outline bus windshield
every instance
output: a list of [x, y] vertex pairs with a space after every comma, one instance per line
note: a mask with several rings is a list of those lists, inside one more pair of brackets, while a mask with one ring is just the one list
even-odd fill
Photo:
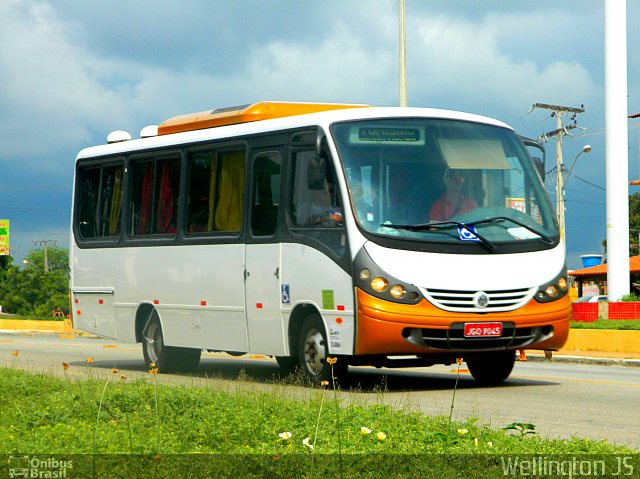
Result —
[[523, 145], [514, 132], [506, 128], [458, 120], [401, 118], [382, 119], [337, 123], [331, 129], [339, 155], [345, 169], [355, 218], [365, 231], [377, 235], [440, 243], [478, 242], [492, 249], [501, 243], [531, 241], [553, 244], [558, 241], [558, 230], [553, 211], [541, 181]]

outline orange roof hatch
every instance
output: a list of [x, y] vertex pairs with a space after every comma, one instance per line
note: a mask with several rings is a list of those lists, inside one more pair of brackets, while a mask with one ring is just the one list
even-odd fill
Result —
[[164, 135], [174, 133], [236, 124], [305, 114], [333, 110], [370, 107], [369, 105], [359, 104], [284, 102], [265, 101], [252, 104], [229, 107], [178, 116], [166, 120], [158, 128], [158, 135]]

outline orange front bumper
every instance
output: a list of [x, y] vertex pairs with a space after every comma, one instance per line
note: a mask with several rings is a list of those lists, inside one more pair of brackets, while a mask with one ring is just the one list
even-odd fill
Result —
[[471, 322], [487, 322], [494, 321], [515, 323], [516, 327], [528, 327], [553, 326], [553, 334], [551, 338], [526, 346], [527, 349], [547, 349], [556, 350], [561, 348], [567, 340], [571, 315], [570, 301], [568, 295], [557, 301], [546, 303], [539, 303], [533, 299], [523, 307], [513, 311], [478, 314], [449, 312], [437, 308], [425, 299], [414, 305], [401, 304], [382, 300], [356, 288], [357, 311], [355, 351], [357, 355], [374, 354], [427, 354], [431, 352], [445, 352], [422, 347], [408, 342], [403, 335], [405, 328], [420, 328], [449, 329], [452, 323]]

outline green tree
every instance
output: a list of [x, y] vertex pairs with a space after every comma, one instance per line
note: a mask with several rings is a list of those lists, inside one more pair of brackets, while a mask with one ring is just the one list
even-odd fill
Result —
[[61, 248], [48, 248], [47, 253], [49, 271], [44, 271], [44, 250], [34, 250], [27, 255], [25, 266], [21, 269], [13, 265], [0, 271], [0, 303], [5, 311], [26, 316], [51, 317], [52, 312], [59, 308], [65, 314], [69, 313], [68, 290], [68, 250]]
[[630, 256], [640, 254], [640, 193], [635, 193], [629, 196], [629, 209], [630, 247]]
[[0, 256], [0, 276], [4, 270], [5, 271], [11, 267], [13, 263], [14, 260], [12, 256]]

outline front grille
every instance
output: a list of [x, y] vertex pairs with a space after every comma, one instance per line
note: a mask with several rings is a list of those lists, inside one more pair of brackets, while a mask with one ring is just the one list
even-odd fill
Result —
[[[508, 290], [473, 291], [432, 289], [420, 288], [423, 295], [434, 305], [444, 310], [459, 312], [492, 312], [509, 311], [517, 309], [527, 303], [534, 295], [537, 289], [533, 288], [529, 289], [525, 288]], [[477, 298], [482, 295], [485, 295], [487, 300], [486, 306], [482, 307], [478, 304]]]
[[464, 337], [464, 323], [453, 323], [450, 329], [416, 328], [405, 330], [405, 336], [409, 342], [414, 344], [432, 349], [456, 351], [484, 351], [508, 349], [522, 348], [549, 338], [553, 335], [553, 329], [549, 327], [530, 327], [516, 328], [513, 322], [504, 322], [501, 337], [471, 338]]

